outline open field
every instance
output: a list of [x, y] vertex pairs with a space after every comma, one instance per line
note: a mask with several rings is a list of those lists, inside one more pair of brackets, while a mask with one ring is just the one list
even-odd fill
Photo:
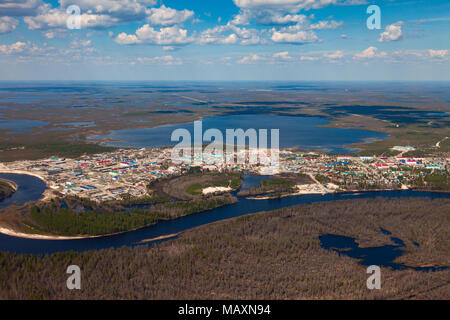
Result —
[[[374, 199], [370, 200], [351, 200], [300, 206], [242, 217], [201, 227], [184, 233], [177, 238], [150, 248], [146, 246], [86, 252], [77, 254], [71, 252], [54, 254], [44, 257], [0, 253], [0, 298], [7, 299], [230, 299], [449, 299], [449, 270], [430, 272], [421, 272], [410, 269], [394, 270], [388, 267], [382, 267], [382, 289], [370, 291], [366, 287], [366, 268], [356, 260], [320, 247], [319, 235], [332, 234], [355, 237], [359, 245], [366, 248], [394, 244], [389, 236], [380, 232], [380, 228], [386, 229], [405, 243], [404, 254], [394, 261], [409, 266], [450, 266], [450, 255], [448, 240], [450, 201], [446, 200], [406, 199], [400, 200]], [[71, 264], [80, 265], [82, 272], [82, 290], [66, 290], [66, 267]]]
[[202, 190], [209, 187], [229, 187], [233, 190], [239, 188], [241, 181], [241, 173], [235, 173], [199, 172], [197, 173], [190, 173], [178, 177], [166, 179], [158, 180], [152, 183], [149, 188], [155, 195], [168, 197], [180, 200], [190, 200], [202, 198]]

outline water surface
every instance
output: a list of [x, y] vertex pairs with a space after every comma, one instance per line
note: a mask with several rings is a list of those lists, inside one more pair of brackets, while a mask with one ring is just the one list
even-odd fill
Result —
[[[203, 119], [203, 134], [207, 129], [216, 128], [222, 132], [224, 141], [226, 140], [226, 129], [236, 129], [240, 128], [244, 130], [252, 128], [256, 130], [263, 129], [268, 129], [268, 144], [270, 147], [270, 129], [280, 129], [280, 148], [297, 147], [301, 149], [316, 150], [337, 153], [355, 152], [357, 150], [345, 147], [347, 145], [368, 141], [370, 139], [383, 139], [388, 137], [386, 134], [364, 130], [354, 129], [330, 128], [320, 127], [329, 124], [329, 119], [318, 117], [296, 116], [285, 116], [261, 114], [247, 115], [238, 115], [207, 117]], [[108, 142], [109, 145], [123, 147], [163, 147], [177, 144], [179, 141], [171, 142], [171, 136], [173, 131], [180, 128], [188, 130], [191, 134], [192, 140], [194, 133], [194, 127], [192, 122], [187, 124], [168, 125], [149, 128], [116, 130], [105, 136], [98, 136], [93, 138], [98, 139], [103, 139], [108, 138], [116, 141], [112, 142]], [[204, 141], [206, 144], [210, 141]]]

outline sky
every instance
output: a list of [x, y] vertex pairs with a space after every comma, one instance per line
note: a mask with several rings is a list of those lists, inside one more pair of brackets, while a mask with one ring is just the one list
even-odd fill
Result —
[[[0, 0], [0, 80], [158, 80], [297, 81], [337, 80], [352, 81], [427, 80], [450, 81], [450, 0], [168, 0]], [[378, 5], [380, 16], [373, 16], [377, 11], [367, 12], [370, 5]], [[379, 21], [379, 29], [373, 27]]]

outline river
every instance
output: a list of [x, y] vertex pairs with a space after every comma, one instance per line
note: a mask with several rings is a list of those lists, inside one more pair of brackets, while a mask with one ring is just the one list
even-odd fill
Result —
[[[203, 225], [244, 215], [264, 211], [269, 211], [300, 204], [310, 204], [316, 202], [331, 201], [349, 199], [363, 199], [380, 197], [391, 198], [424, 197], [433, 199], [440, 198], [450, 198], [450, 193], [423, 192], [406, 190], [399, 191], [386, 191], [330, 194], [323, 195], [317, 194], [293, 196], [278, 199], [252, 200], [238, 197], [238, 202], [230, 205], [168, 221], [161, 221], [154, 225], [137, 230], [115, 235], [96, 238], [69, 240], [48, 240], [26, 239], [0, 234], [0, 250], [4, 251], [20, 253], [47, 254], [72, 250], [80, 252], [88, 250], [94, 250], [138, 245], [140, 241], [177, 233]], [[0, 203], [0, 209], [15, 202], [20, 205], [28, 201], [37, 201], [45, 190], [45, 183], [33, 176], [12, 174], [0, 174], [0, 178], [4, 178], [16, 182], [19, 188], [13, 196]], [[259, 184], [260, 177], [245, 175], [243, 185], [247, 188]]]

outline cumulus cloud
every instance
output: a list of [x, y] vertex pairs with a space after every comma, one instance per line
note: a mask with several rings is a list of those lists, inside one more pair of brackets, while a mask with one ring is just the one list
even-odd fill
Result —
[[1, 52], [8, 55], [23, 52], [27, 47], [27, 43], [19, 41], [18, 42], [8, 45], [0, 45], [0, 52]]
[[380, 36], [378, 40], [380, 42], [387, 42], [396, 41], [401, 39], [403, 35], [402, 28], [403, 23], [404, 22], [400, 21], [393, 24], [387, 26], [384, 32], [380, 34]]
[[154, 29], [154, 28], [147, 24], [136, 30], [136, 35], [132, 35], [124, 33], [120, 33], [115, 39], [116, 43], [125, 45], [145, 43], [146, 44], [151, 44], [168, 46], [173, 45], [182, 45], [190, 43], [193, 41], [193, 38], [188, 36], [187, 31], [176, 26], [162, 28], [159, 30]]
[[354, 56], [355, 59], [370, 59], [374, 58], [385, 57], [387, 56], [386, 52], [378, 52], [378, 48], [372, 46], [368, 48], [359, 53], [356, 53]]
[[264, 42], [261, 35], [262, 31], [252, 28], [241, 28], [236, 26], [229, 22], [227, 25], [216, 26], [216, 27], [205, 30], [201, 33], [197, 40], [198, 44], [231, 44], [248, 45], [252, 45], [259, 44]]
[[295, 13], [303, 9], [315, 9], [327, 6], [338, 2], [338, 0], [233, 0], [236, 6], [242, 9], [262, 9], [281, 10], [290, 12]]
[[189, 10], [182, 10], [180, 11], [163, 6], [156, 8], [150, 8], [156, 4], [156, 0], [59, 0], [60, 6], [57, 8], [52, 8], [50, 4], [43, 4], [37, 10], [36, 14], [25, 17], [24, 21], [29, 25], [29, 29], [35, 30], [38, 29], [65, 28], [67, 20], [69, 16], [66, 12], [66, 8], [73, 4], [81, 8], [81, 28], [106, 28], [133, 21], [143, 21], [146, 19], [151, 26], [172, 26], [184, 22], [193, 17], [194, 12]]
[[94, 15], [108, 15], [116, 18], [121, 21], [131, 21], [142, 20], [146, 17], [148, 8], [149, 7], [156, 5], [157, 0], [59, 0], [60, 6], [63, 10], [71, 5], [75, 5], [79, 6], [82, 12]]
[[319, 21], [318, 23], [312, 24], [309, 27], [310, 29], [315, 30], [334, 29], [335, 29], [343, 25], [343, 22], [339, 22], [332, 20], [330, 21]]
[[314, 32], [310, 31], [305, 31], [301, 30], [299, 31], [292, 32], [284, 31], [273, 31], [271, 39], [273, 42], [280, 43], [302, 44], [307, 43], [319, 42], [319, 40], [317, 36]]
[[448, 52], [448, 50], [437, 50], [429, 49], [428, 52], [430, 57], [435, 58], [445, 58], [447, 56]]
[[39, 6], [43, 4], [42, 0], [0, 0], [0, 15], [5, 16], [28, 16], [35, 15]]
[[[343, 3], [342, 1], [334, 0], [234, 0], [234, 3], [242, 10], [232, 19], [231, 23], [237, 25], [248, 25], [252, 21], [253, 21], [260, 25], [282, 25], [305, 24], [307, 21], [307, 17], [303, 14], [299, 14], [299, 10], [307, 10], [313, 8], [319, 8], [333, 4]], [[330, 28], [335, 28], [341, 24], [338, 23], [321, 22], [313, 26], [313, 28], [321, 29]]]
[[176, 24], [180, 24], [190, 19], [194, 16], [194, 12], [186, 9], [180, 11], [170, 8], [166, 7], [163, 5], [159, 8], [152, 8], [147, 11], [147, 16], [146, 20], [148, 21], [150, 25], [157, 26], [172, 26]]
[[40, 56], [48, 54], [56, 50], [52, 47], [40, 47], [30, 42], [17, 41], [17, 42], [7, 45], [0, 45], [0, 53], [7, 55], [26, 56]]
[[10, 17], [4, 16], [6, 17], [0, 17], [0, 34], [4, 34], [13, 32], [16, 28], [19, 23], [19, 21], [11, 17]]
[[[30, 30], [34, 30], [56, 28], [67, 28], [67, 21], [70, 15], [65, 11], [50, 7], [48, 4], [40, 7], [36, 16], [25, 17], [24, 20], [27, 23]], [[104, 28], [116, 25], [120, 20], [105, 14], [82, 13], [80, 16], [81, 28]]]
[[238, 14], [233, 17], [231, 23], [237, 25], [248, 25], [251, 21], [255, 21], [257, 24], [264, 25], [283, 25], [299, 23], [304, 23], [307, 19], [306, 15], [300, 14], [291, 14], [284, 12], [275, 11], [269, 10], [252, 10], [244, 9]]

